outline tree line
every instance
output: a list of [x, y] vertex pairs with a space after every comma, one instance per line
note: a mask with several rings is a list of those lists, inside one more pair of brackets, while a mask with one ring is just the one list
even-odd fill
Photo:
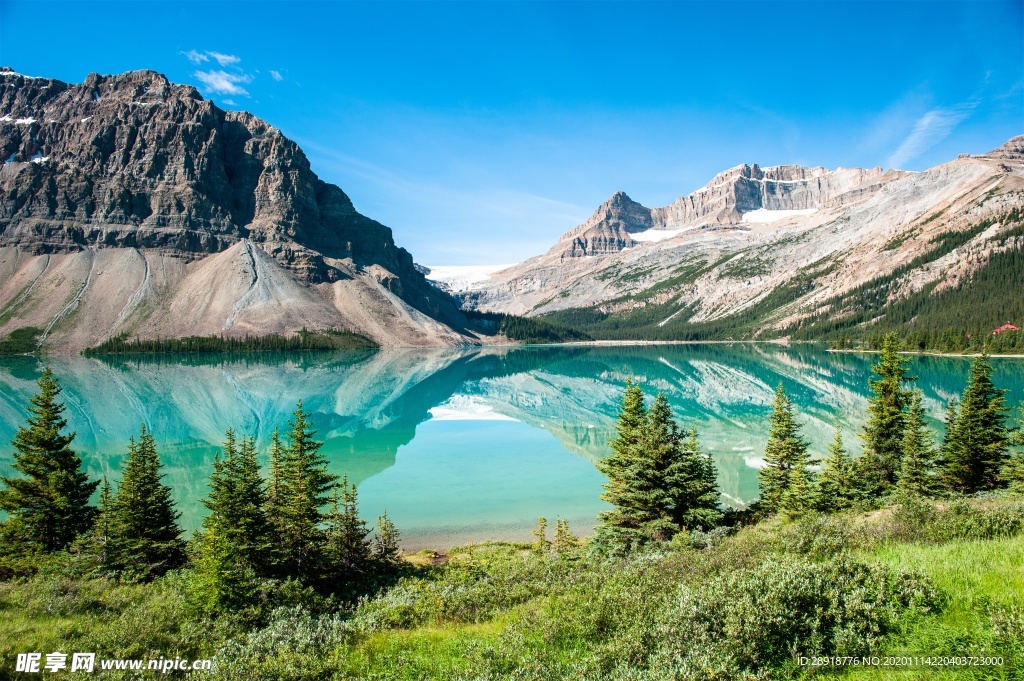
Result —
[[358, 334], [345, 330], [332, 329], [310, 330], [303, 328], [293, 335], [283, 336], [278, 334], [258, 335], [247, 334], [243, 337], [230, 337], [219, 335], [145, 339], [137, 337], [131, 338], [124, 334], [109, 338], [98, 345], [82, 352], [87, 355], [220, 353], [225, 352], [264, 352], [310, 350], [356, 349], [378, 347], [372, 341]]
[[[908, 360], [899, 354], [900, 339], [891, 333], [882, 342], [880, 361], [871, 368], [876, 378], [869, 380], [868, 419], [861, 434], [864, 448], [860, 457], [853, 457], [845, 446], [839, 426], [818, 471], [814, 470], [797, 411], [780, 382], [773, 399], [763, 465], [758, 472], [760, 497], [745, 513], [754, 518], [777, 512], [793, 517], [811, 512], [832, 513], [860, 505], [878, 506], [892, 500], [957, 496], [1008, 488], [1024, 494], [1024, 453], [1013, 454], [1011, 445], [1024, 445], [1024, 403], [1017, 427], [1008, 426], [1009, 411], [1004, 390], [995, 387], [987, 353], [974, 359], [963, 395], [948, 405], [945, 432], [939, 444], [926, 423], [921, 391], [913, 387], [914, 377], [907, 375]], [[620, 406], [612, 453], [597, 465], [608, 478], [601, 497], [614, 507], [599, 515], [591, 548], [613, 556], [693, 531], [706, 531], [730, 520], [720, 507], [715, 467], [709, 455], [702, 451], [696, 428], [680, 429], [663, 394], [658, 394], [648, 410], [640, 387], [628, 382]]]
[[[20, 476], [0, 477], [0, 508], [9, 514], [0, 529], [0, 577], [24, 571], [42, 555], [67, 552], [86, 575], [145, 582], [180, 567], [190, 567], [190, 597], [201, 610], [215, 614], [244, 609], [262, 594], [280, 588], [305, 589], [349, 599], [396, 573], [399, 565], [399, 532], [385, 512], [372, 529], [359, 515], [356, 487], [328, 472], [325, 460], [300, 401], [284, 438], [276, 429], [271, 438], [268, 469], [264, 475], [258, 463], [255, 440], [227, 430], [223, 447], [215, 456], [207, 497], [203, 501], [209, 512], [190, 542], [185, 541], [170, 488], [162, 482], [161, 463], [152, 433], [143, 424], [137, 439], [131, 438], [116, 488], [105, 478], [91, 481], [82, 469], [82, 459], [70, 447], [76, 434], [66, 433], [65, 406], [58, 400], [61, 388], [47, 367], [39, 380], [39, 392], [31, 399], [27, 421], [14, 436], [14, 468]], [[99, 506], [90, 505], [90, 497], [100, 487]]]

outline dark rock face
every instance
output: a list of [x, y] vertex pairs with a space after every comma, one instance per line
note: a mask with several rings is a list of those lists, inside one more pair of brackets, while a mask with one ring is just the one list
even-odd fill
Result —
[[454, 307], [414, 269], [411, 254], [395, 245], [390, 229], [358, 213], [343, 190], [318, 179], [301, 149], [269, 124], [247, 113], [221, 110], [192, 87], [172, 84], [161, 73], [140, 71], [113, 76], [90, 75], [82, 85], [0, 72], [0, 246], [14, 246], [31, 253], [60, 253], [91, 247], [133, 247], [164, 250], [190, 260], [227, 249], [245, 237], [307, 282], [335, 281], [350, 276], [352, 270], [378, 265], [392, 274], [381, 283], [412, 305], [431, 315]]

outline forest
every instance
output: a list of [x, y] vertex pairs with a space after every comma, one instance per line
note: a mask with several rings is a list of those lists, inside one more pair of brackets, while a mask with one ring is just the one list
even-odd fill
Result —
[[[580, 539], [562, 518], [540, 518], [530, 543], [487, 542], [446, 551], [403, 554], [399, 530], [384, 514], [371, 524], [360, 517], [356, 487], [330, 474], [301, 401], [283, 431], [275, 431], [267, 452], [257, 452], [253, 437], [229, 428], [208, 480], [203, 526], [186, 539], [152, 433], [145, 426], [128, 442], [119, 480], [89, 480], [66, 423], [59, 379], [46, 369], [13, 444], [13, 475], [0, 478], [0, 607], [6, 635], [0, 642], [0, 675], [8, 675], [19, 652], [86, 650], [107, 658], [211, 658], [216, 679], [701, 679], [806, 678], [813, 675], [858, 678], [1020, 678], [1024, 667], [1024, 408], [1007, 404], [985, 353], [973, 360], [963, 393], [948, 406], [942, 434], [930, 430], [896, 333], [881, 340], [858, 457], [837, 432], [824, 460], [811, 460], [800, 415], [781, 384], [775, 392], [759, 476], [761, 498], [744, 508], [723, 507], [715, 467], [694, 424], [678, 423], [664, 395], [649, 396], [627, 382], [609, 454], [598, 463], [609, 508], [598, 517], [593, 536]], [[172, 670], [172, 678], [209, 678], [209, 672]]]

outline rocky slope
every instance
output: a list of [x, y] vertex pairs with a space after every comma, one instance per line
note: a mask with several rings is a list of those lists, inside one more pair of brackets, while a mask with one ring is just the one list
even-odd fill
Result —
[[78, 350], [120, 333], [145, 337], [219, 333], [228, 335], [286, 333], [302, 328], [343, 328], [362, 333], [383, 346], [460, 345], [477, 341], [449, 297], [429, 284], [415, 267], [409, 253], [395, 245], [390, 229], [358, 213], [342, 189], [319, 180], [300, 148], [275, 128], [248, 113], [221, 110], [190, 86], [174, 85], [157, 72], [141, 71], [112, 76], [90, 75], [82, 85], [0, 71], [0, 335], [27, 326], [43, 329], [44, 346], [54, 350]]
[[[900, 295], [932, 286], [937, 290], [970, 274], [995, 252], [1021, 247], [1021, 238], [1010, 235], [1007, 217], [1012, 209], [1024, 206], [1024, 135], [985, 155], [965, 156], [922, 172], [819, 168], [738, 166], [718, 175], [703, 188], [664, 207], [648, 209], [619, 192], [599, 208], [588, 221], [566, 234], [546, 253], [496, 273], [458, 294], [465, 308], [533, 315], [583, 309], [591, 319], [621, 318], [625, 324], [641, 319], [653, 330], [675, 322], [706, 323], [752, 315], [766, 334], [783, 329], [808, 315], [829, 314], [830, 300], [913, 262], [896, 287]], [[965, 232], [964, 243], [947, 253], [936, 247], [948, 234]]]

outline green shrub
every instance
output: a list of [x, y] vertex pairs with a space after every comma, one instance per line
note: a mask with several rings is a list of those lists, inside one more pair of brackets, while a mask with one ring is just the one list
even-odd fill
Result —
[[791, 665], [797, 656], [834, 655], [864, 655], [876, 650], [884, 636], [895, 629], [902, 618], [912, 612], [927, 612], [938, 604], [938, 594], [925, 576], [839, 558], [824, 565], [789, 557], [767, 560], [755, 568], [720, 576], [702, 585], [681, 584], [676, 600], [667, 608], [657, 626], [657, 637], [661, 644], [652, 659], [652, 670], [661, 672], [665, 678], [696, 679], [734, 678], [766, 669]]

